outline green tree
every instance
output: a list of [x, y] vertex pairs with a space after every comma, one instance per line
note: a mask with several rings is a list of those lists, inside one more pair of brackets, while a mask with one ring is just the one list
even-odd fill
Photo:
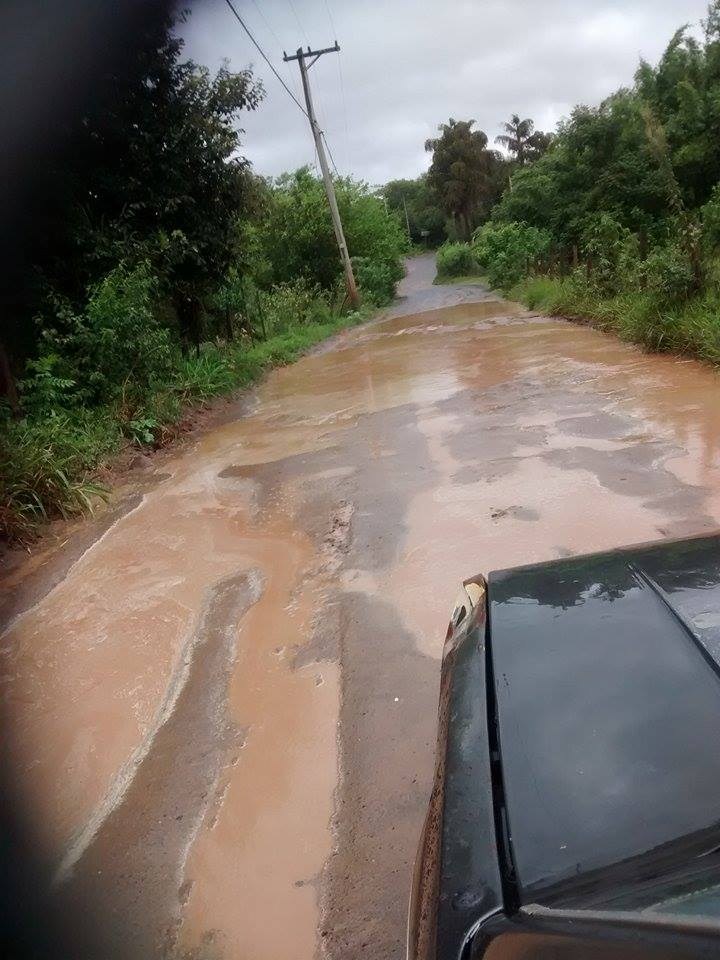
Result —
[[504, 133], [495, 137], [495, 142], [505, 147], [519, 166], [523, 166], [529, 161], [536, 159], [546, 151], [550, 144], [552, 139], [551, 135], [535, 130], [533, 120], [528, 118], [521, 120], [518, 114], [513, 114], [509, 122], [503, 123]]
[[560, 125], [555, 141], [546, 154], [513, 174], [512, 189], [505, 192], [494, 213], [495, 219], [511, 222], [524, 222], [550, 231], [556, 242], [567, 245], [579, 243], [590, 218], [599, 212], [609, 213], [625, 226], [636, 231], [650, 231], [668, 217], [667, 195], [663, 179], [649, 145], [642, 110], [642, 101], [635, 92], [621, 89], [597, 107], [577, 106], [568, 120]]
[[[4, 339], [9, 360], [1, 363], [0, 387], [7, 379], [7, 367], [17, 370], [23, 360], [35, 355], [43, 326], [62, 327], [62, 316], [53, 316], [53, 304], [58, 296], [74, 308], [66, 314], [82, 312], [89, 291], [122, 262], [129, 268], [147, 261], [157, 279], [157, 293], [172, 303], [182, 340], [197, 343], [201, 335], [201, 305], [238, 257], [238, 221], [253, 191], [247, 163], [239, 154], [240, 134], [236, 123], [241, 110], [257, 108], [264, 92], [248, 70], [232, 73], [225, 66], [215, 75], [191, 62], [181, 62], [182, 42], [173, 32], [174, 22], [159, 4], [148, 11], [139, 30], [122, 58], [108, 56], [106, 70], [96, 81], [92, 97], [69, 125], [64, 150], [43, 173], [44, 192], [38, 198], [33, 242], [24, 271], [0, 305], [5, 319]], [[113, 46], [109, 37], [98, 37], [98, 43]]]
[[502, 191], [501, 171], [503, 162], [498, 153], [487, 149], [488, 138], [484, 132], [473, 129], [475, 120], [457, 121], [451, 118], [447, 123], [439, 124], [440, 137], [426, 140], [425, 149], [433, 155], [428, 175], [428, 183], [438, 196], [439, 202], [446, 215], [451, 218], [458, 235], [467, 240], [471, 235], [474, 226], [487, 216], [493, 204]]
[[[305, 166], [292, 174], [281, 175], [271, 186], [266, 213], [258, 227], [263, 254], [271, 266], [272, 282], [280, 283], [300, 278], [326, 289], [336, 288], [342, 276], [342, 269], [323, 183]], [[349, 251], [352, 257], [367, 258], [378, 263], [397, 263], [407, 245], [405, 233], [397, 214], [387, 210], [382, 199], [373, 193], [366, 184], [349, 178], [339, 178], [335, 183], [337, 200]]]
[[382, 188], [381, 193], [390, 209], [394, 211], [409, 231], [410, 239], [416, 243], [426, 240], [431, 244], [440, 244], [445, 238], [445, 216], [434, 190], [429, 185], [427, 175], [424, 174], [415, 179], [403, 179], [390, 181]]

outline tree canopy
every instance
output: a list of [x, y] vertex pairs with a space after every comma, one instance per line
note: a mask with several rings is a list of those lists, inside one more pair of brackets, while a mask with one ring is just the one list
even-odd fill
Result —
[[495, 142], [505, 147], [520, 167], [542, 155], [548, 148], [553, 139], [551, 135], [535, 130], [533, 120], [529, 118], [521, 120], [518, 114], [513, 114], [509, 122], [504, 122], [502, 126], [505, 132], [495, 138]]
[[486, 217], [501, 191], [503, 183], [502, 158], [497, 152], [487, 148], [488, 138], [483, 131], [473, 129], [475, 120], [457, 120], [450, 118], [448, 122], [439, 125], [440, 137], [426, 140], [425, 149], [433, 155], [427, 178], [428, 184], [435, 191], [442, 209], [455, 225], [459, 236], [468, 239], [474, 226]]

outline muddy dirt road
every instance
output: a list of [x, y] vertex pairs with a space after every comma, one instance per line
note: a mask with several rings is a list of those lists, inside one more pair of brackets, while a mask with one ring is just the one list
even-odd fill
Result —
[[95, 543], [76, 539], [43, 563], [29, 562], [5, 585], [5, 612], [12, 615], [1, 638], [5, 738], [19, 795], [52, 867], [47, 876], [60, 903], [101, 918], [106, 939], [132, 956], [183, 956], [254, 960], [401, 958], [411, 865], [432, 769], [439, 660], [447, 617], [460, 579], [491, 568], [710, 530], [720, 522], [720, 410], [717, 373], [694, 362], [650, 356], [591, 329], [532, 316], [476, 287], [432, 287], [433, 258], [412, 259], [400, 302], [379, 322], [348, 332], [327, 348], [267, 377], [249, 405], [165, 462], [140, 499], [129, 501]]

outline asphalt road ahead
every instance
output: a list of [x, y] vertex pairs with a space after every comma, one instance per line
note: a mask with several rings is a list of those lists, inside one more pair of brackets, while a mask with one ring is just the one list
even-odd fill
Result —
[[142, 474], [142, 495], [120, 499], [105, 518], [76, 532], [65, 547], [31, 558], [5, 583], [4, 608], [9, 620], [1, 642], [5, 741], [23, 805], [52, 868], [55, 894], [65, 910], [79, 909], [78, 937], [90, 936], [88, 917], [101, 919], [106, 945], [145, 959], [162, 954], [247, 960], [401, 959], [412, 860], [431, 777], [440, 655], [446, 622], [459, 580], [482, 570], [714, 529], [720, 517], [718, 375], [698, 363], [648, 355], [589, 328], [532, 316], [477, 286], [432, 287], [433, 257], [411, 259], [399, 302], [381, 320], [348, 332], [320, 351], [270, 375], [252, 397], [194, 441]]

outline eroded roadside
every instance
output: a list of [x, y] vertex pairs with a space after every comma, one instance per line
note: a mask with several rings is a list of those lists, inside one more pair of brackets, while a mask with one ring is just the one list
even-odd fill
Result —
[[[128, 955], [179, 954], [236, 958], [401, 957], [412, 856], [430, 784], [440, 652], [447, 613], [459, 579], [491, 568], [714, 529], [720, 519], [720, 412], [715, 402], [718, 374], [701, 364], [645, 354], [594, 330], [530, 314], [475, 287], [432, 287], [433, 262], [418, 258], [390, 317], [343, 334], [327, 348], [267, 377], [242, 419], [229, 419], [163, 463], [164, 477], [70, 564], [47, 571], [50, 588], [1, 637], [6, 740], [18, 789], [58, 877], [57, 894], [68, 903], [96, 903], [107, 943], [123, 942]], [[16, 575], [16, 603], [22, 607], [22, 575]]]

